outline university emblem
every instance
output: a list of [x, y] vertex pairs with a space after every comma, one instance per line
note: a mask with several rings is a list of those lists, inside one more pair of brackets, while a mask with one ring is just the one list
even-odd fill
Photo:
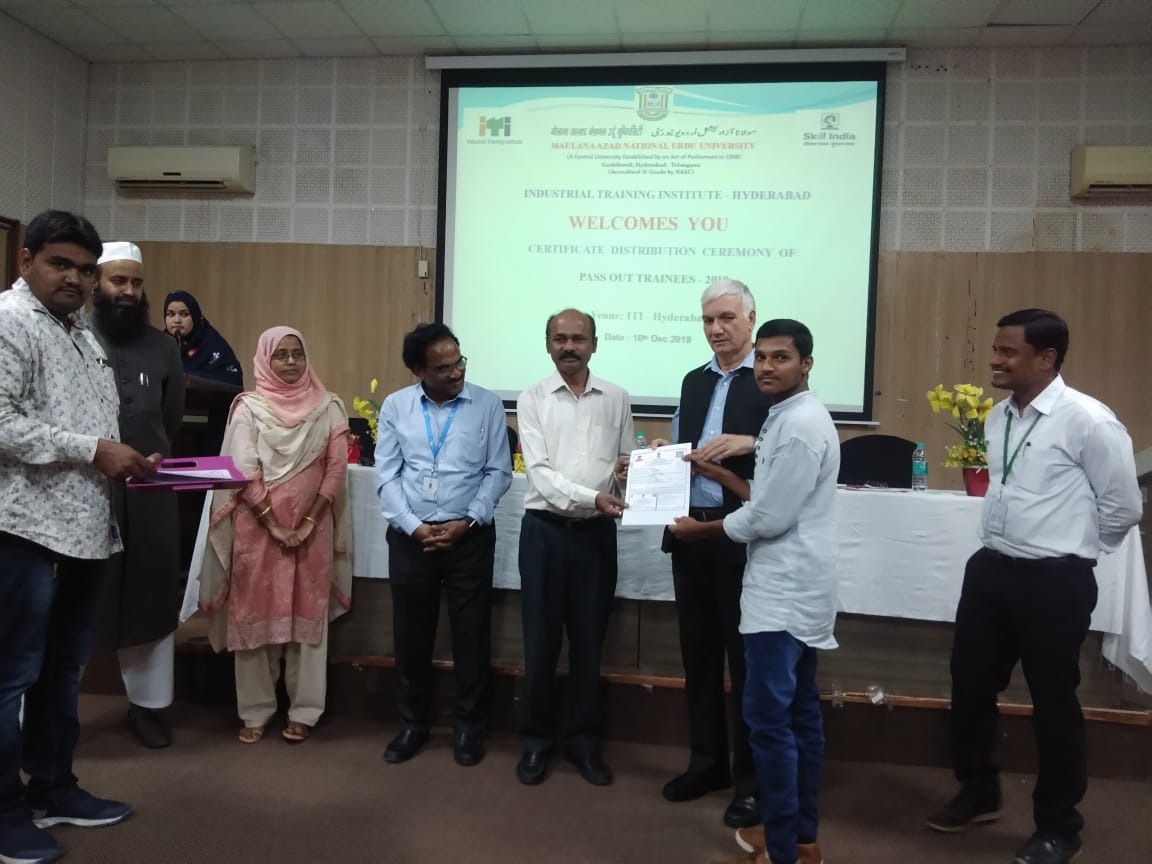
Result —
[[665, 118], [670, 112], [673, 88], [662, 86], [646, 86], [636, 88], [637, 100], [637, 113], [644, 120], [659, 120]]

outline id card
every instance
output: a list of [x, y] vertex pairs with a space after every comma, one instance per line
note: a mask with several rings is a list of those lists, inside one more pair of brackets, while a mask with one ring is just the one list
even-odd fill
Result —
[[1006, 506], [1002, 500], [996, 498], [991, 499], [987, 502], [988, 510], [987, 529], [990, 534], [999, 535], [1003, 535], [1005, 530], [1006, 516]]
[[433, 473], [425, 473], [420, 479], [420, 486], [421, 496], [424, 501], [434, 502], [437, 500], [438, 484], [438, 478]]

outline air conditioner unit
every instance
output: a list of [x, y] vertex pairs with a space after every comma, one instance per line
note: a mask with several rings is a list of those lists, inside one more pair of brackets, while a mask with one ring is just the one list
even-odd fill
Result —
[[1072, 149], [1070, 169], [1070, 194], [1072, 198], [1084, 198], [1152, 196], [1152, 145], [1128, 145], [1122, 146], [1078, 145]]
[[255, 182], [255, 152], [252, 146], [203, 147], [199, 146], [129, 146], [108, 148], [108, 176], [120, 190], [184, 190], [217, 191], [253, 194]]

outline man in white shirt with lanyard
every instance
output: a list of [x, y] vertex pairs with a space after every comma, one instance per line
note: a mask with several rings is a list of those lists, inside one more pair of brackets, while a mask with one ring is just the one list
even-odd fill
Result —
[[[597, 345], [593, 318], [570, 308], [550, 317], [546, 325], [546, 347], [556, 367], [556, 373], [522, 392], [517, 404], [519, 433], [528, 486], [519, 549], [525, 668], [520, 730], [522, 753], [516, 777], [527, 786], [542, 783], [558, 740], [585, 780], [597, 786], [613, 783], [613, 773], [602, 756], [600, 673], [601, 652], [617, 581], [616, 520], [627, 505], [613, 493], [622, 485], [627, 457], [634, 445], [634, 428], [628, 392], [591, 374], [587, 364]], [[565, 631], [570, 642], [565, 721], [560, 725], [554, 709], [556, 665]]]
[[992, 384], [1013, 394], [992, 410], [985, 425], [990, 483], [984, 505], [980, 535], [983, 546], [968, 561], [957, 611], [952, 656], [951, 751], [960, 793], [927, 820], [930, 828], [955, 833], [974, 823], [995, 821], [1000, 815], [1001, 798], [997, 767], [992, 760], [997, 724], [997, 698], [1020, 661], [1031, 694], [1039, 765], [1033, 800], [1036, 831], [1015, 856], [1015, 864], [1064, 864], [1079, 855], [1083, 820], [1076, 808], [1087, 788], [1084, 720], [1077, 697], [1080, 651], [1098, 595], [1093, 569], [1100, 552], [1114, 550], [1142, 516], [1131, 439], [1108, 406], [1066, 385], [1059, 371], [1068, 347], [1068, 326], [1058, 315], [1042, 309], [1025, 309], [1000, 318], [993, 347]]

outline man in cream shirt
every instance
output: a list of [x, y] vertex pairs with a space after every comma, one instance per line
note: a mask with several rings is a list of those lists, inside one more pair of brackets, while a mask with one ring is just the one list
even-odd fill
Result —
[[[635, 438], [628, 392], [590, 374], [587, 363], [597, 347], [594, 319], [570, 308], [547, 319], [545, 345], [558, 371], [522, 393], [518, 401], [518, 425], [528, 484], [519, 550], [525, 670], [521, 725], [522, 757], [517, 767], [518, 780], [529, 786], [544, 781], [558, 738], [585, 780], [596, 785], [610, 785], [614, 776], [601, 755], [601, 699], [599, 678], [602, 646], [617, 580], [616, 525], [625, 505], [616, 494]], [[570, 643], [566, 717], [561, 727], [553, 711], [555, 672], [565, 628]]]

